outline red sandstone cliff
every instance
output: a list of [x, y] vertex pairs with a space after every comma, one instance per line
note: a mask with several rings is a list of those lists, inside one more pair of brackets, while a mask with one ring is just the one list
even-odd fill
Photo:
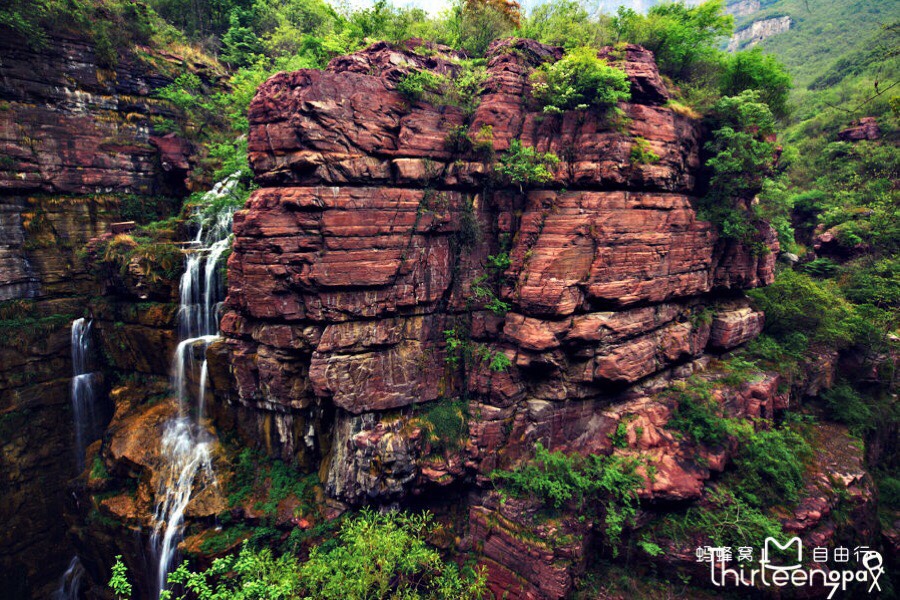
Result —
[[[235, 218], [235, 249], [229, 261], [229, 295], [222, 327], [226, 342], [213, 346], [213, 383], [219, 398], [254, 418], [244, 420], [244, 437], [278, 450], [283, 457], [318, 468], [333, 505], [393, 502], [455, 483], [472, 486], [469, 541], [480, 546], [496, 590], [515, 580], [522, 597], [559, 597], [569, 589], [590, 538], [581, 526], [574, 547], [537, 550], [509, 533], [528, 508], [507, 516], [482, 489], [491, 470], [530, 456], [535, 441], [565, 451], [607, 453], [613, 450], [609, 436], [622, 421], [638, 425], [629, 429], [629, 450], [653, 455], [658, 474], [642, 493], [648, 499], [697, 499], [711, 470], [722, 469], [726, 456], [709, 456], [708, 467], [693, 462], [694, 451], [664, 428], [672, 408], [655, 396], [670, 380], [705, 368], [707, 349], [721, 353], [758, 335], [764, 317], [746, 306], [740, 290], [771, 282], [777, 243], [771, 231], [762, 232], [774, 252], [758, 257], [739, 244], [720, 241], [711, 225], [698, 219], [692, 203], [700, 170], [701, 125], [665, 107], [668, 95], [649, 52], [631, 45], [619, 60], [632, 82], [632, 102], [619, 105], [626, 119], [616, 122], [590, 111], [545, 116], [530, 101], [528, 74], [543, 61], [559, 59], [562, 50], [528, 41], [496, 42], [489, 55], [488, 78], [473, 115], [456, 107], [408, 101], [394, 86], [410, 67], [454, 74], [455, 65], [448, 54], [426, 57], [383, 44], [332, 62], [327, 70], [277, 74], [261, 87], [251, 106], [250, 158], [261, 187]], [[504, 153], [512, 138], [562, 158], [551, 183], [525, 192], [498, 183], [491, 160], [473, 152], [453, 153], [446, 139], [460, 125], [472, 135], [490, 125], [494, 152]], [[421, 410], [452, 397], [466, 399], [469, 430], [458, 451], [434, 452], [422, 432]], [[734, 416], [770, 415], [779, 401], [776, 379], [770, 377], [723, 401]], [[637, 136], [645, 138], [660, 162], [643, 166], [628, 160]], [[511, 310], [496, 315], [476, 293], [486, 280]], [[477, 357], [457, 361], [445, 338], [462, 334]], [[492, 276], [487, 257], [509, 251], [510, 265]], [[507, 369], [489, 368], [497, 354], [506, 356]]]

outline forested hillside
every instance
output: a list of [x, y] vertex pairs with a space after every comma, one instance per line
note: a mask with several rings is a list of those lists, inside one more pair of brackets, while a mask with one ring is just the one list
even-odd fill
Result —
[[[5, 487], [0, 512], [10, 523], [0, 557], [0, 597], [193, 598], [723, 598], [698, 547], [762, 548], [768, 536], [828, 548], [865, 546], [883, 557], [882, 594], [896, 594], [900, 538], [900, 372], [900, 4], [886, 0], [792, 0], [602, 3], [606, 11], [572, 0], [521, 5], [511, 0], [455, 0], [437, 15], [379, 0], [360, 8], [317, 0], [9, 0], [0, 7], [0, 186], [1, 265], [0, 270], [0, 440]], [[726, 52], [730, 36], [778, 16], [791, 24], [739, 40]], [[775, 597], [777, 590], [756, 584], [728, 593]], [[86, 430], [82, 423], [85, 397], [97, 405]], [[801, 591], [818, 599], [831, 591], [825, 583]], [[845, 592], [862, 595], [870, 583], [856, 582]], [[74, 446], [74, 461], [52, 458]]]

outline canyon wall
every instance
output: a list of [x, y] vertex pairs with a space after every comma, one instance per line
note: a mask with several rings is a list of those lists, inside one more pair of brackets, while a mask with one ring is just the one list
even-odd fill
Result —
[[[537, 539], [530, 535], [541, 507], [525, 501], [500, 500], [490, 483], [490, 472], [529, 459], [537, 442], [565, 452], [639, 455], [653, 465], [640, 497], [651, 506], [704, 498], [704, 482], [726, 466], [731, 448], [699, 449], [665, 427], [675, 405], [663, 392], [673, 380], [695, 375], [716, 380], [716, 356], [757, 336], [765, 317], [750, 308], [741, 290], [771, 283], [778, 244], [768, 225], [759, 232], [771, 251], [759, 254], [735, 241], [725, 241], [695, 213], [704, 132], [698, 122], [665, 106], [669, 96], [649, 52], [635, 46], [602, 53], [628, 73], [632, 101], [620, 104], [621, 118], [590, 111], [545, 114], [532, 101], [528, 76], [538, 64], [559, 59], [563, 50], [523, 40], [496, 42], [489, 53], [486, 82], [475, 111], [403, 96], [396, 86], [413, 68], [454, 76], [459, 67], [448, 49], [378, 46], [332, 61], [327, 70], [277, 74], [261, 86], [251, 106], [250, 159], [261, 187], [235, 217], [235, 243], [228, 265], [229, 293], [222, 322], [223, 338], [208, 354], [221, 424], [241, 413], [241, 439], [319, 473], [332, 515], [359, 506], [455, 501], [466, 509], [460, 549], [478, 552], [493, 591], [531, 598], [560, 598], [570, 592], [592, 546], [590, 518], [539, 525]], [[770, 417], [788, 403], [777, 375], [761, 374], [759, 379], [716, 396], [729, 417]], [[497, 161], [514, 140], [561, 158], [550, 182], [521, 189], [497, 176]], [[641, 137], [660, 160], [645, 164], [631, 157]], [[856, 464], [862, 507], [871, 497], [870, 482]], [[826, 520], [826, 511], [796, 529], [812, 531]], [[473, 146], [458, 145], [459, 132], [467, 132]]]
[[[2, 432], [0, 516], [5, 526], [0, 534], [0, 592], [2, 598], [46, 597], [74, 554], [63, 515], [68, 481], [77, 474], [70, 390], [71, 377], [70, 330], [72, 318], [87, 315], [88, 298], [102, 293], [81, 252], [88, 240], [107, 232], [110, 223], [121, 220], [123, 209], [130, 200], [182, 193], [184, 174], [170, 153], [159, 153], [159, 140], [151, 135], [152, 119], [179, 117], [151, 95], [172, 80], [133, 56], [121, 56], [115, 68], [101, 67], [92, 45], [77, 36], [54, 37], [44, 48], [36, 48], [6, 31], [0, 37], [0, 305], [2, 324], [0, 335], [0, 428]], [[116, 332], [127, 340], [140, 331], [135, 310], [117, 315], [112, 308], [97, 316], [96, 330]], [[129, 372], [138, 364], [112, 344]]]

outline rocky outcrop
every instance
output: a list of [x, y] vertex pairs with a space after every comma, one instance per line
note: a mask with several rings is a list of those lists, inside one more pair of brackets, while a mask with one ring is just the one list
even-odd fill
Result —
[[725, 12], [732, 15], [737, 18], [751, 15], [760, 10], [761, 6], [760, 0], [733, 0], [728, 2], [725, 8]]
[[881, 136], [881, 131], [875, 117], [864, 117], [852, 122], [850, 127], [838, 132], [838, 140], [852, 142], [866, 140], [878, 140]]
[[[673, 380], [706, 368], [708, 355], [736, 347], [759, 334], [763, 320], [741, 297], [740, 290], [771, 282], [776, 252], [760, 256], [741, 245], [720, 240], [711, 224], [698, 220], [691, 195], [697, 191], [703, 133], [698, 123], [663, 106], [669, 95], [648, 52], [636, 46], [600, 53], [627, 71], [633, 101], [621, 104], [622, 121], [590, 110], [547, 116], [530, 99], [528, 75], [536, 65], [562, 57], [562, 50], [521, 39], [493, 44], [479, 104], [470, 115], [457, 107], [410, 100], [395, 89], [409, 68], [453, 69], [446, 49], [431, 50], [428, 65], [415, 52], [382, 44], [332, 62], [327, 70], [278, 74], [262, 85], [250, 108], [249, 157], [261, 187], [235, 218], [235, 244], [229, 263], [229, 293], [222, 325], [225, 340], [207, 353], [221, 420], [231, 411], [257, 415], [243, 430], [244, 441], [272, 448], [283, 457], [318, 468], [334, 505], [389, 504], [456, 484], [485, 485], [491, 471], [531, 457], [535, 441], [565, 451], [609, 453], [619, 423], [629, 423], [629, 447], [656, 457], [658, 475], [642, 494], [649, 500], [698, 499], [711, 469], [723, 466], [726, 454], [710, 454], [707, 467], [690, 466], [695, 452], [664, 429], [673, 406], [655, 396]], [[524, 597], [559, 597], [570, 589], [590, 536], [583, 529], [575, 546], [539, 552], [516, 533], [515, 518], [485, 496], [470, 505], [471, 543], [482, 549], [494, 588], [520, 589]], [[553, 178], [539, 189], [522, 190], [499, 179], [492, 156], [506, 152], [512, 140], [561, 157]], [[739, 416], [772, 415], [778, 380], [766, 378], [723, 402]], [[645, 165], [630, 159], [637, 138], [644, 138], [660, 161]], [[447, 140], [461, 130], [481, 147], [459, 150]], [[435, 431], [455, 421], [446, 414], [458, 414], [468, 432]], [[772, 231], [760, 232], [777, 252]]]
[[790, 16], [784, 16], [772, 17], [758, 20], [735, 32], [730, 39], [727, 48], [728, 52], [733, 52], [742, 49], [751, 47], [772, 36], [777, 35], [789, 30], [792, 26], [793, 22]]

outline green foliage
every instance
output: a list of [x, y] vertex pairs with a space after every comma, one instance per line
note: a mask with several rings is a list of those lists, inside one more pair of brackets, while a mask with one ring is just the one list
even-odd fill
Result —
[[468, 403], [462, 400], [450, 400], [443, 399], [427, 404], [416, 416], [415, 421], [423, 427], [427, 438], [433, 449], [439, 452], [450, 450], [454, 451], [459, 449], [468, 435]]
[[792, 270], [785, 270], [778, 273], [773, 285], [748, 292], [757, 307], [764, 311], [766, 316], [765, 331], [778, 340], [783, 340], [792, 335], [800, 333], [811, 341], [842, 348], [852, 341], [854, 334], [850, 326], [853, 309], [837, 292], [834, 286], [828, 282], [817, 282], [806, 275]]
[[468, 332], [461, 327], [455, 327], [451, 329], [444, 330], [445, 346], [446, 353], [445, 362], [454, 368], [468, 363], [471, 359], [473, 346], [471, 341], [468, 336]]
[[519, 37], [536, 40], [543, 43], [562, 46], [568, 49], [584, 46], [600, 47], [609, 43], [612, 35], [605, 14], [594, 20], [581, 3], [574, 0], [557, 0], [533, 6], [515, 34]]
[[638, 503], [637, 492], [643, 484], [643, 478], [635, 472], [641, 461], [633, 457], [589, 455], [567, 455], [559, 451], [551, 452], [538, 442], [535, 447], [535, 458], [511, 471], [496, 470], [490, 475], [493, 481], [514, 494], [535, 497], [557, 511], [573, 504], [579, 510], [591, 505], [603, 513], [607, 539], [614, 548], [627, 524], [634, 524]]
[[748, 90], [735, 97], [723, 97], [714, 105], [712, 116], [714, 127], [711, 141], [707, 142], [706, 149], [711, 155], [706, 164], [711, 173], [709, 190], [701, 202], [701, 216], [717, 225], [723, 237], [752, 242], [759, 233], [753, 217], [747, 207], [750, 201], [763, 186], [766, 176], [770, 174], [775, 154], [775, 144], [768, 138], [774, 133], [775, 123], [773, 116], [767, 105], [761, 102], [757, 91]]
[[623, 422], [619, 422], [614, 432], [611, 432], [608, 436], [614, 448], [625, 448], [628, 446], [627, 439], [627, 425]]
[[480, 0], [454, 0], [444, 22], [437, 27], [447, 30], [446, 40], [450, 45], [463, 50], [474, 56], [484, 56], [491, 42], [510, 34], [519, 22], [518, 5], [509, 5], [505, 3]]
[[733, 25], [732, 17], [723, 13], [724, 0], [711, 0], [695, 6], [672, 2], [661, 3], [651, 7], [645, 16], [629, 8], [620, 7], [612, 23], [613, 28], [619, 39], [639, 44], [653, 52], [662, 72], [672, 78], [687, 79], [699, 71], [708, 68], [708, 64], [719, 60], [718, 43], [731, 33]]
[[132, 592], [132, 586], [127, 578], [127, 568], [122, 562], [122, 556], [118, 554], [115, 558], [115, 562], [112, 568], [112, 575], [108, 585], [118, 600], [130, 600]]
[[512, 363], [506, 354], [501, 351], [498, 351], [491, 354], [489, 365], [488, 364], [490, 370], [496, 372], [506, 372]]
[[525, 187], [547, 183], [553, 179], [553, 171], [559, 163], [558, 157], [552, 153], [539, 153], [534, 148], [524, 146], [519, 139], [513, 139], [510, 143], [509, 150], [501, 157], [496, 169], [498, 174], [509, 184], [517, 185], [523, 191]]
[[302, 510], [309, 512], [314, 510], [314, 489], [319, 483], [316, 474], [305, 475], [281, 460], [266, 457], [246, 447], [238, 456], [235, 464], [233, 477], [228, 486], [228, 502], [231, 507], [237, 506], [249, 500], [251, 496], [260, 498], [253, 507], [268, 516], [274, 516], [281, 502], [291, 496], [296, 497], [301, 503]]
[[753, 48], [752, 50], [736, 52], [728, 58], [721, 78], [720, 89], [723, 96], [737, 96], [745, 90], [756, 90], [760, 95], [760, 101], [766, 104], [776, 118], [785, 118], [788, 113], [788, 98], [791, 87], [791, 78], [782, 63], [772, 55], [764, 54], [760, 48]]
[[168, 197], [128, 194], [117, 197], [121, 219], [128, 221], [134, 221], [139, 224], [144, 225], [167, 217], [178, 212], [180, 205], [179, 200]]
[[253, 30], [251, 21], [254, 14], [250, 11], [235, 7], [230, 13], [229, 22], [229, 28], [222, 37], [223, 51], [221, 57], [225, 62], [238, 67], [245, 67], [257, 63], [263, 52], [263, 43]]
[[721, 446], [733, 430], [733, 423], [721, 415], [721, 410], [713, 395], [713, 384], [698, 377], [694, 376], [685, 382], [672, 386], [666, 394], [678, 404], [666, 427], [683, 433], [696, 442], [711, 446]]
[[804, 438], [793, 430], [786, 428], [741, 432], [737, 451], [734, 460], [737, 470], [732, 488], [736, 496], [752, 507], [761, 508], [769, 506], [796, 503], [799, 499], [804, 483], [803, 477], [806, 463], [812, 458], [812, 450]]
[[133, 237], [127, 234], [120, 234], [111, 239], [102, 241], [96, 248], [99, 261], [93, 268], [110, 267], [124, 277], [133, 274], [141, 277], [150, 284], [170, 282], [178, 278], [184, 262], [184, 255], [177, 247], [170, 243], [157, 241], [148, 237]]
[[90, 479], [96, 479], [105, 480], [109, 479], [109, 474], [103, 461], [99, 456], [95, 456], [91, 465], [90, 474]]
[[850, 300], [858, 304], [870, 304], [883, 308], [900, 308], [900, 257], [891, 257], [874, 260], [866, 259], [854, 265], [842, 286], [845, 296]]
[[436, 93], [440, 92], [444, 84], [444, 79], [436, 74], [426, 71], [414, 71], [401, 78], [397, 85], [396, 89], [406, 97], [410, 102], [416, 102], [423, 99], [426, 93]]
[[630, 161], [632, 165], [643, 164], [653, 164], [659, 162], [660, 156], [654, 153], [650, 148], [649, 142], [644, 138], [639, 136], [635, 137], [630, 152]]
[[42, 48], [48, 46], [50, 34], [74, 31], [87, 36], [93, 43], [98, 62], [102, 67], [115, 67], [118, 62], [119, 53], [135, 44], [160, 43], [178, 38], [180, 34], [167, 24], [147, 5], [126, 0], [8, 0], [0, 9], [0, 29], [10, 30], [25, 40], [32, 48]]
[[693, 506], [682, 514], [670, 514], [656, 527], [656, 531], [663, 536], [695, 547], [699, 537], [710, 542], [712, 546], [724, 547], [729, 546], [734, 548], [751, 546], [758, 549], [764, 547], [765, 538], [770, 537], [780, 541], [786, 541], [784, 533], [778, 520], [749, 505], [727, 489], [719, 488], [709, 493], [705, 504]]
[[543, 107], [544, 112], [558, 113], [566, 110], [594, 108], [605, 109], [630, 98], [630, 85], [626, 74], [622, 70], [607, 64], [605, 60], [598, 58], [596, 49], [589, 47], [581, 47], [572, 50], [557, 62], [541, 64], [531, 75], [532, 91], [535, 98]]
[[0, 307], [6, 308], [10, 317], [0, 319], [0, 345], [16, 348], [26, 348], [31, 344], [45, 342], [50, 334], [60, 330], [69, 325], [74, 317], [70, 314], [58, 314], [44, 315], [38, 312], [33, 304], [26, 304], [21, 312], [9, 309], [24, 306], [17, 303], [12, 305], [7, 302], [1, 303]]
[[285, 600], [297, 598], [302, 589], [299, 564], [296, 557], [286, 554], [276, 558], [270, 549], [254, 550], [246, 542], [239, 553], [214, 560], [210, 568], [201, 572], [193, 573], [184, 562], [168, 576], [168, 583], [183, 586], [185, 593], [178, 596], [167, 590], [160, 595], [161, 600], [185, 600], [189, 599], [204, 600]]
[[855, 435], [862, 436], [876, 427], [873, 409], [860, 394], [846, 381], [842, 381], [829, 389], [822, 392], [821, 397], [824, 401], [830, 417], [848, 425], [850, 429]]
[[364, 509], [359, 515], [345, 521], [338, 535], [340, 544], [327, 551], [317, 548], [312, 548], [308, 561], [301, 566], [300, 575], [305, 591], [304, 597], [325, 600], [359, 600], [397, 598], [422, 599], [428, 598], [454, 600], [481, 598], [485, 592], [485, 578], [482, 572], [462, 574], [453, 563], [444, 563], [437, 552], [425, 543], [424, 538], [433, 527], [431, 516], [427, 513], [420, 515], [398, 512], [380, 514]]
[[900, 510], [900, 478], [888, 476], [884, 476], [876, 479], [878, 487], [880, 504], [885, 507], [891, 510]]

